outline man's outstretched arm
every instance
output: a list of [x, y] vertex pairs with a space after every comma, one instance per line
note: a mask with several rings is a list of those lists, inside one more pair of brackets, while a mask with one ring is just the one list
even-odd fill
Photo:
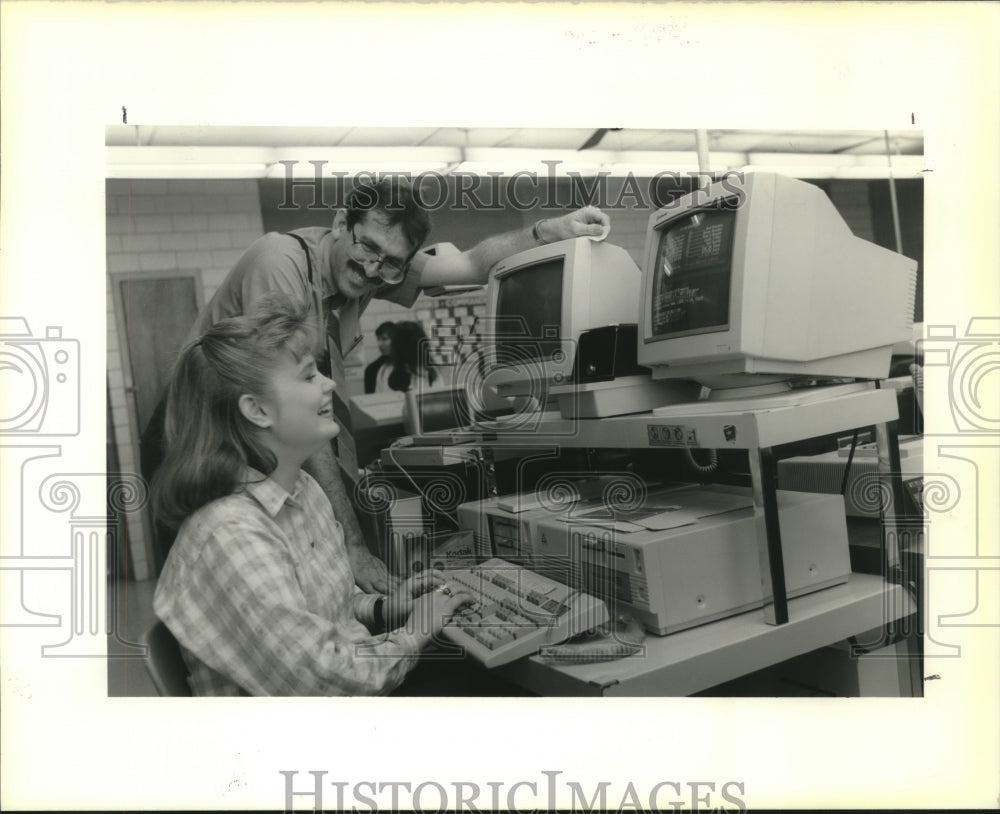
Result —
[[486, 238], [473, 248], [458, 254], [429, 256], [418, 254], [413, 262], [420, 274], [420, 287], [431, 287], [445, 285], [481, 285], [487, 283], [489, 268], [512, 254], [543, 244], [578, 237], [599, 236], [610, 227], [610, 218], [597, 207], [586, 207], [559, 217], [542, 219], [532, 226]]

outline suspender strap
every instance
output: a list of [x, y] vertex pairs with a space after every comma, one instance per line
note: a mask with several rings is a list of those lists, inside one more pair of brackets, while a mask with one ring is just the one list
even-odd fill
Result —
[[[316, 285], [313, 265], [310, 251], [306, 240], [300, 235], [293, 232], [289, 232], [284, 234], [294, 239], [298, 242], [304, 252], [307, 268], [307, 276], [311, 291], [309, 296], [312, 296], [312, 292], [316, 290]], [[331, 372], [331, 363], [328, 350], [324, 341], [324, 351], [320, 358], [316, 360], [317, 367], [322, 374], [330, 378]], [[319, 316], [323, 324], [319, 327], [325, 334], [326, 315], [321, 313]]]
[[286, 235], [295, 239], [300, 245], [306, 257], [308, 279], [311, 287], [315, 287], [313, 267], [308, 245], [302, 236], [292, 232], [286, 233]]

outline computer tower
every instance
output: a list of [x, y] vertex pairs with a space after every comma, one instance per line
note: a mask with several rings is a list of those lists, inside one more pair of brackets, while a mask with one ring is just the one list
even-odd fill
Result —
[[[554, 578], [604, 599], [612, 613], [624, 613], [637, 618], [651, 633], [668, 634], [761, 607], [763, 600], [757, 525], [749, 490], [725, 485], [675, 491], [678, 508], [690, 522], [671, 528], [624, 531], [615, 527], [588, 524], [586, 517], [547, 518], [536, 522], [532, 537], [536, 567]], [[793, 597], [846, 582], [851, 570], [843, 501], [840, 496], [778, 491], [777, 495], [787, 596]], [[727, 511], [718, 498], [730, 495], [740, 508]]]

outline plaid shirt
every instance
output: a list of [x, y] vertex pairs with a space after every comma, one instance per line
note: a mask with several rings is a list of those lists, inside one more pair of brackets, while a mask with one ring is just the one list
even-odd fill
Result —
[[417, 638], [401, 629], [377, 636], [370, 633], [377, 596], [362, 592], [355, 584], [343, 540], [342, 526], [334, 517], [328, 499], [310, 475], [300, 471], [293, 494], [251, 469], [245, 487], [198, 510], [183, 523], [158, 582], [153, 608], [179, 641], [190, 674], [189, 682], [195, 695], [363, 695], [387, 693], [397, 687], [415, 663], [419, 649]]

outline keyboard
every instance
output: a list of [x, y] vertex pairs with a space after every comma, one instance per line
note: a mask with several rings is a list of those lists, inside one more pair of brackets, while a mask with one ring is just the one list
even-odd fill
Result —
[[489, 669], [538, 652], [539, 648], [556, 644], [605, 624], [609, 617], [603, 601], [522, 567], [498, 558], [492, 558], [474, 567], [448, 570], [444, 576], [452, 589], [463, 588], [477, 599], [475, 603], [462, 609], [448, 620], [442, 630], [446, 637]]

